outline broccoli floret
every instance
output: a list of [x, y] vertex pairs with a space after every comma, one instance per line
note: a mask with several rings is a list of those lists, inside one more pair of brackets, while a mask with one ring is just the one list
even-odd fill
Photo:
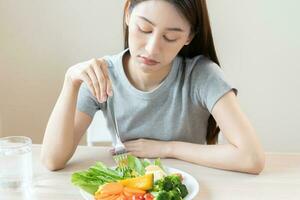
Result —
[[180, 185], [176, 187], [180, 190], [180, 194], [182, 198], [186, 197], [188, 195], [188, 191], [186, 186], [184, 184], [180, 184]]
[[161, 179], [154, 182], [154, 188], [153, 186], [152, 191], [157, 191], [155, 192], [159, 191], [163, 190], [162, 186], [163, 188], [163, 183], [164, 179]]
[[172, 200], [182, 200], [182, 197], [181, 197], [179, 189], [176, 188], [174, 189], [170, 191], [169, 190], [169, 194]]
[[172, 180], [171, 181], [170, 176], [169, 178], [168, 176], [164, 178], [157, 181], [156, 181], [154, 186], [153, 191], [163, 191], [161, 190], [169, 191], [173, 189], [174, 187]]
[[167, 176], [162, 179], [159, 180], [155, 182], [155, 187], [154, 191], [161, 190], [170, 191], [175, 188], [180, 186], [181, 185], [182, 185], [181, 181], [179, 176], [175, 175], [170, 175], [172, 176]]
[[172, 176], [167, 176], [155, 182], [152, 192], [158, 192], [158, 198], [161, 194], [164, 198], [159, 198], [169, 200], [164, 196], [168, 194], [170, 198], [170, 200], [180, 200], [187, 196], [188, 192], [188, 191], [185, 185], [181, 183], [180, 177], [176, 175], [170, 175]]
[[165, 191], [161, 191], [160, 193], [159, 191], [158, 197], [157, 195], [156, 200], [172, 200], [172, 198], [171, 198], [169, 193]]
[[169, 191], [173, 189], [174, 187], [174, 186], [171, 176], [168, 176], [164, 178], [162, 184], [162, 189], [166, 191]]
[[182, 184], [179, 176], [177, 175], [170, 175], [172, 176], [168, 176], [172, 182], [175, 188], [176, 187], [177, 187]]

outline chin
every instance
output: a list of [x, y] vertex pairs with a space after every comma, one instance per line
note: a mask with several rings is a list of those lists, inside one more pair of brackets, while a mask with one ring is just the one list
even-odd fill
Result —
[[155, 72], [160, 70], [160, 66], [158, 65], [146, 65], [142, 63], [139, 63], [138, 65], [141, 70], [142, 68], [142, 71], [146, 73], [150, 73]]

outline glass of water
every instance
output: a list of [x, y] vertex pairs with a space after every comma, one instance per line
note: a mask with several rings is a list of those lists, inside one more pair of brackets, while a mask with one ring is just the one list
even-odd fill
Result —
[[30, 187], [32, 183], [32, 142], [30, 138], [22, 136], [12, 136], [10, 137], [6, 137], [0, 138], [0, 190], [3, 189], [7, 190], [11, 189], [15, 191], [16, 190], [22, 190]]

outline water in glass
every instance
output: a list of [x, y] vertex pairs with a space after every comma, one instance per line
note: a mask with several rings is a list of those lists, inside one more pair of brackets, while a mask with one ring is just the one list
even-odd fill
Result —
[[18, 136], [8, 137], [0, 138], [0, 189], [22, 189], [30, 186], [32, 181], [32, 158], [31, 139], [26, 137]]

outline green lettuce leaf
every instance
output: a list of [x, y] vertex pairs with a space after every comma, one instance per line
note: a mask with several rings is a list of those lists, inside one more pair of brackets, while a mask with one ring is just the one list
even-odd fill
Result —
[[138, 173], [138, 175], [143, 176], [141, 175], [145, 175], [145, 167], [143, 165], [142, 161], [138, 158], [134, 156], [130, 155], [127, 156], [128, 162], [128, 167], [134, 171]]
[[97, 162], [95, 165], [91, 166], [88, 170], [76, 172], [72, 174], [71, 180], [72, 184], [79, 187], [85, 191], [93, 195], [98, 190], [99, 186], [100, 186], [106, 183], [113, 182], [123, 179], [123, 177], [119, 172], [109, 168], [100, 162]]

